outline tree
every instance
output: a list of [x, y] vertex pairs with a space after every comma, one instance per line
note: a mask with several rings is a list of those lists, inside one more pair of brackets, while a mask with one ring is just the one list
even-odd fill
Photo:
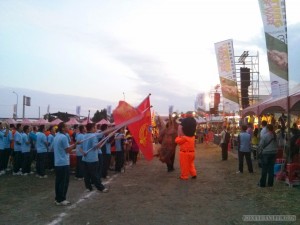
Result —
[[107, 111], [108, 110], [104, 109], [99, 112], [99, 110], [96, 111], [92, 119], [93, 122], [96, 123], [103, 119], [106, 119], [107, 121]]

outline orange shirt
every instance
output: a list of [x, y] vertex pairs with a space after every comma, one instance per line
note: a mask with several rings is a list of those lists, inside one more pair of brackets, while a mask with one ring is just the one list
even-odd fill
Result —
[[191, 137], [185, 136], [178, 136], [177, 138], [176, 136], [175, 142], [179, 145], [180, 149], [180, 151], [187, 152], [191, 152], [195, 151], [195, 136]]

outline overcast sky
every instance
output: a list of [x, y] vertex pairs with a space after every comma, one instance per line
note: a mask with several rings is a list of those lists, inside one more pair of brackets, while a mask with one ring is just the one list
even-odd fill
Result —
[[[33, 0], [0, 0], [0, 86], [4, 87], [29, 89], [56, 94], [72, 95], [110, 101], [114, 109], [119, 100], [125, 99], [129, 104], [138, 105], [150, 92], [152, 108], [160, 114], [167, 114], [170, 105], [174, 105], [174, 110], [182, 111], [193, 110], [197, 93], [209, 90], [219, 83], [219, 78], [214, 47], [214, 43], [233, 38], [235, 56], [247, 50], [252, 55], [259, 53], [260, 64], [259, 69], [262, 80], [269, 81], [269, 76], [263, 27], [257, 0], [95, 0], [53, 0], [49, 1]], [[300, 50], [300, 17], [298, 0], [286, 0], [287, 12], [289, 51], [289, 68], [291, 77], [299, 76], [300, 66], [299, 60]], [[63, 104], [60, 111], [65, 111], [69, 108], [75, 109], [76, 105]], [[36, 104], [46, 109], [48, 104], [46, 99]], [[12, 93], [1, 93], [2, 98], [8, 95], [13, 99]], [[0, 103], [0, 118], [2, 109], [7, 106]], [[11, 105], [15, 104], [14, 99]]]

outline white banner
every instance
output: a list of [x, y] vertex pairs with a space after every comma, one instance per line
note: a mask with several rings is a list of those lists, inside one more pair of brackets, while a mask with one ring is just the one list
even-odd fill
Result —
[[169, 115], [172, 115], [173, 113], [173, 108], [174, 108], [172, 104], [170, 107], [169, 105]]
[[198, 110], [199, 108], [203, 110], [207, 109], [206, 108], [205, 103], [205, 93], [199, 93], [196, 98], [195, 106], [195, 110]]
[[236, 75], [235, 64], [233, 44], [232, 38], [221, 42], [215, 43], [215, 49], [220, 80], [223, 99], [224, 102], [228, 102], [229, 103], [232, 110], [236, 112], [239, 111], [239, 100], [237, 84], [236, 79]]
[[288, 95], [288, 63], [287, 40], [286, 11], [285, 4], [285, 0], [259, 0], [259, 3], [265, 34], [267, 51], [270, 75], [272, 95], [273, 97], [286, 96]]
[[81, 108], [81, 106], [76, 106], [76, 115], [79, 116], [80, 116]]
[[107, 115], [110, 116], [111, 116], [111, 111], [112, 107], [113, 106], [109, 105], [107, 107]]

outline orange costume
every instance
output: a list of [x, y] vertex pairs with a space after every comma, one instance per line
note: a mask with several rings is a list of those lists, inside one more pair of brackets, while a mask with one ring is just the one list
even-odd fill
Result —
[[[195, 118], [187, 118], [182, 121], [182, 122], [179, 128], [178, 136], [176, 137], [175, 142], [179, 145], [180, 151], [179, 159], [181, 172], [180, 179], [184, 180], [188, 179], [191, 174], [192, 178], [196, 178], [197, 174], [194, 162], [195, 158], [195, 133], [196, 123], [194, 119]], [[182, 133], [181, 131], [182, 128]]]

